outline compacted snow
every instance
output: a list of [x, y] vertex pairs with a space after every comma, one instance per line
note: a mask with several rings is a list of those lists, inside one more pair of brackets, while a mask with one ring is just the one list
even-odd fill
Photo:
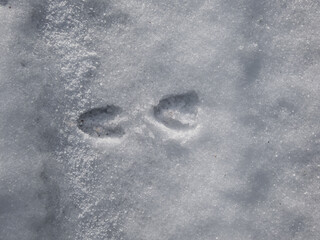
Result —
[[0, 229], [0, 240], [103, 240], [107, 239], [120, 240], [315, 240], [320, 238], [320, 1], [314, 0], [122, 0], [0, 0]]

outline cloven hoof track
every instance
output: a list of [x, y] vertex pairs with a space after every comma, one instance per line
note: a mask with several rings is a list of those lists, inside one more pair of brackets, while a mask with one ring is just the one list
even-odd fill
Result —
[[154, 106], [153, 111], [155, 119], [159, 122], [165, 125], [166, 127], [177, 130], [184, 130], [192, 128], [196, 126], [196, 119], [198, 111], [199, 98], [196, 92], [194, 90], [181, 94], [173, 95], [169, 95], [165, 97], [160, 100], [158, 105]]
[[122, 137], [125, 133], [124, 129], [114, 121], [115, 119], [122, 111], [120, 107], [113, 105], [107, 105], [106, 107], [98, 108], [94, 108], [86, 112], [82, 113], [79, 117], [77, 121], [78, 128], [87, 134], [93, 137], [103, 138], [110, 137], [118, 137], [116, 138]]

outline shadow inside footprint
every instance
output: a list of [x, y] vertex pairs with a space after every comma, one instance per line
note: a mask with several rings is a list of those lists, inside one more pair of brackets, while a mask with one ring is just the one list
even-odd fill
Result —
[[192, 128], [196, 126], [196, 119], [198, 110], [197, 107], [199, 103], [199, 97], [195, 91], [191, 91], [181, 94], [173, 95], [169, 95], [160, 100], [158, 105], [153, 107], [153, 112], [155, 119], [163, 124], [167, 127], [172, 129], [181, 130]]
[[113, 105], [109, 105], [102, 108], [95, 108], [83, 113], [79, 117], [77, 121], [77, 125], [80, 130], [87, 134], [91, 136], [100, 138], [113, 137], [122, 137], [125, 133], [124, 129], [117, 123], [117, 118], [122, 111], [120, 107]]

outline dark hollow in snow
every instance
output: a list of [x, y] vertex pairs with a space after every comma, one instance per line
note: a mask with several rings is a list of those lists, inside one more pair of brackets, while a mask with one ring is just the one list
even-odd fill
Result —
[[153, 112], [155, 119], [165, 125], [166, 127], [174, 129], [179, 130], [187, 129], [192, 127], [194, 123], [190, 122], [190, 123], [183, 121], [182, 117], [187, 115], [195, 117], [197, 114], [197, 106], [199, 103], [199, 98], [196, 92], [192, 90], [182, 94], [170, 95], [165, 97], [160, 100], [158, 105], [153, 107]]
[[107, 105], [106, 107], [98, 108], [94, 108], [86, 112], [82, 113], [79, 117], [77, 121], [77, 125], [80, 130], [87, 134], [91, 136], [100, 138], [111, 137], [122, 137], [125, 133], [124, 129], [120, 125], [110, 122], [118, 115], [122, 112], [121, 108], [117, 106], [113, 105]]

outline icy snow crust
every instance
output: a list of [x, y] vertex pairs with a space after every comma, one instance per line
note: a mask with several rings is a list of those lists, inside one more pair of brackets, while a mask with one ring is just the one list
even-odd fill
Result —
[[218, 0], [148, 0], [103, 0], [0, 0], [0, 113], [0, 239], [9, 240], [61, 239], [84, 240], [112, 239], [117, 240], [257, 240], [320, 239], [320, 93], [320, 46], [320, 2], [316, 0], [271, 1], [245, 0], [234, 1]]

